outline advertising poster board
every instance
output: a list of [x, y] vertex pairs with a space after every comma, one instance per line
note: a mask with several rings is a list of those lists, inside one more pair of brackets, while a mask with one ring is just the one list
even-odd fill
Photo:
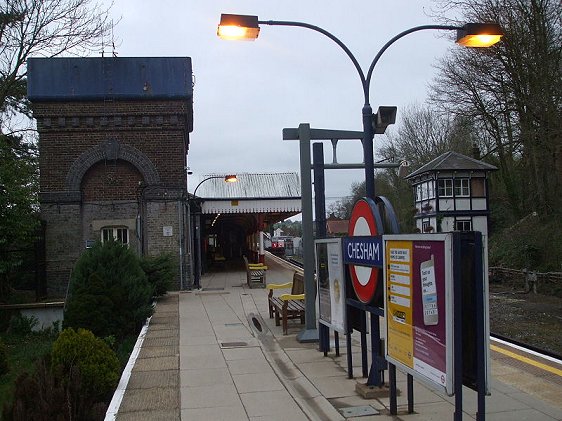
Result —
[[345, 302], [346, 298], [343, 257], [342, 254], [342, 244], [340, 238], [315, 240], [316, 260], [316, 268], [318, 280], [319, 314], [319, 322], [341, 333], [346, 333], [345, 326]]
[[386, 354], [387, 360], [420, 379], [443, 390], [450, 395], [454, 394], [453, 381], [453, 369], [452, 264], [452, 240], [450, 234], [384, 236], [385, 282], [385, 302]]

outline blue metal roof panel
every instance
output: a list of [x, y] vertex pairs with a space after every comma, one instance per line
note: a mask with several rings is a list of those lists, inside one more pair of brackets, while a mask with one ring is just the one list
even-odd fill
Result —
[[182, 99], [193, 100], [191, 57], [95, 57], [93, 58], [30, 58], [27, 62], [28, 97], [32, 101], [50, 101], [128, 99], [136, 100], [149, 99]]
[[209, 177], [217, 177], [202, 182], [198, 188], [198, 184], [190, 183], [194, 186], [192, 191], [197, 188], [197, 192], [197, 197], [208, 199], [247, 199], [284, 198], [301, 198], [300, 179], [297, 173], [277, 173], [257, 174], [243, 173], [241, 174], [236, 174], [238, 181], [233, 183], [228, 183], [224, 181], [224, 175], [213, 174], [202, 176], [198, 181], [204, 180]]

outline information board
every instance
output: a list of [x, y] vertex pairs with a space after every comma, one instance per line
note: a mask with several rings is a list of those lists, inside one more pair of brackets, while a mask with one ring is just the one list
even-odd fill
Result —
[[319, 322], [342, 333], [346, 334], [345, 325], [345, 301], [346, 297], [343, 259], [342, 252], [342, 243], [340, 238], [332, 238], [328, 239], [315, 240], [316, 260], [316, 270], [318, 282], [319, 312]]
[[420, 379], [440, 388], [451, 396], [454, 392], [453, 383], [453, 366], [452, 265], [452, 241], [451, 234], [413, 235], [384, 235], [385, 299], [386, 355], [387, 360]]

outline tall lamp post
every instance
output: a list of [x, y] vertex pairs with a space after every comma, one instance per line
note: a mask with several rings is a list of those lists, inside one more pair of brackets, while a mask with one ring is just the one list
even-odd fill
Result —
[[370, 85], [373, 71], [375, 66], [384, 52], [397, 40], [411, 33], [424, 30], [457, 30], [457, 43], [469, 47], [488, 47], [498, 42], [503, 34], [499, 25], [492, 23], [469, 23], [462, 26], [444, 25], [424, 25], [411, 28], [400, 33], [387, 42], [379, 51], [371, 63], [366, 76], [357, 60], [347, 46], [331, 33], [317, 26], [302, 22], [286, 21], [260, 21], [257, 16], [226, 14], [222, 14], [217, 33], [220, 38], [231, 40], [237, 40], [241, 39], [252, 40], [257, 39], [260, 29], [259, 25], [285, 26], [300, 27], [310, 29], [325, 35], [341, 47], [354, 64], [361, 81], [364, 97], [364, 104], [362, 110], [363, 134], [363, 152], [365, 171], [366, 197], [375, 198], [374, 172], [373, 139], [375, 132], [375, 123], [385, 117], [373, 113], [369, 98]]
[[[286, 21], [260, 21], [257, 16], [226, 14], [222, 14], [217, 33], [219, 37], [229, 40], [256, 40], [259, 34], [261, 25], [300, 27], [313, 30], [322, 34], [334, 41], [346, 54], [355, 66], [361, 82], [364, 98], [364, 104], [362, 110], [363, 136], [362, 141], [366, 191], [366, 196], [375, 199], [373, 140], [375, 133], [383, 133], [387, 125], [394, 122], [395, 108], [390, 107], [385, 111], [381, 110], [374, 115], [369, 101], [371, 77], [375, 66], [384, 52], [395, 42], [408, 34], [424, 30], [457, 30], [457, 37], [456, 42], [466, 47], [486, 47], [497, 43], [503, 34], [502, 30], [498, 24], [469, 23], [462, 26], [444, 25], [425, 25], [413, 27], [398, 34], [387, 42], [379, 51], [371, 63], [366, 76], [358, 61], [346, 45], [331, 33], [317, 26], [302, 22]], [[305, 263], [304, 273], [305, 281], [305, 294], [309, 297], [314, 296], [313, 268]], [[318, 339], [315, 332], [309, 325], [307, 319], [306, 328], [298, 338], [301, 342], [311, 340]], [[309, 221], [304, 221], [305, 216], [303, 211], [303, 229], [305, 224], [310, 228], [302, 235], [310, 237], [307, 243], [311, 245], [312, 237], [312, 215]], [[303, 202], [303, 209], [308, 205]]]
[[196, 193], [199, 187], [205, 182], [212, 179], [224, 179], [224, 181], [230, 183], [239, 181], [235, 175], [217, 176], [210, 176], [205, 178], [197, 184], [191, 196], [191, 198], [188, 202], [188, 218], [190, 226], [190, 232], [194, 232], [194, 235], [189, 237], [194, 238], [196, 245], [193, 249], [195, 252], [192, 261], [195, 268], [194, 273], [194, 288], [198, 289], [200, 288], [201, 268], [201, 240], [200, 217], [200, 213], [196, 215], [193, 215], [193, 222], [191, 216], [191, 203], [195, 201]]

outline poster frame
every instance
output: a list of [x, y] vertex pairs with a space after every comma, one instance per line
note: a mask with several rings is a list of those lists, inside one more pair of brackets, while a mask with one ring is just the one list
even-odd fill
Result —
[[387, 252], [387, 242], [391, 241], [412, 242], [412, 249], [415, 242], [442, 242], [444, 251], [445, 297], [445, 353], [446, 361], [445, 384], [443, 385], [434, 381], [425, 375], [406, 365], [401, 361], [394, 358], [388, 354], [390, 341], [388, 336], [389, 330], [388, 324], [389, 318], [389, 305], [384, 306], [385, 316], [384, 322], [385, 348], [385, 359], [403, 371], [413, 376], [431, 387], [434, 387], [450, 396], [454, 396], [454, 319], [453, 304], [454, 300], [453, 263], [453, 237], [452, 233], [443, 233], [441, 234], [411, 234], [383, 235], [383, 253], [384, 271], [383, 280], [384, 300], [385, 304], [388, 302], [388, 291], [387, 278], [389, 275], [388, 271]]
[[[315, 240], [315, 263], [316, 273], [320, 274], [317, 248], [319, 244], [327, 244], [325, 245], [335, 244], [338, 254], [337, 254], [339, 265], [333, 268], [337, 271], [336, 275], [339, 279], [340, 287], [340, 311], [341, 319], [338, 323], [334, 323], [333, 318], [334, 313], [332, 307], [330, 308], [332, 317], [330, 321], [326, 320], [321, 317], [322, 311], [321, 309], [320, 292], [321, 287], [319, 278], [317, 281], [317, 292], [319, 309], [318, 314], [318, 322], [330, 328], [343, 334], [347, 334], [346, 328], [347, 324], [346, 315], [346, 290], [345, 267], [343, 255], [342, 237], [334, 237], [332, 238], [319, 239]], [[334, 291], [332, 291], [333, 283], [330, 278], [329, 287], [329, 292], [331, 298]]]

